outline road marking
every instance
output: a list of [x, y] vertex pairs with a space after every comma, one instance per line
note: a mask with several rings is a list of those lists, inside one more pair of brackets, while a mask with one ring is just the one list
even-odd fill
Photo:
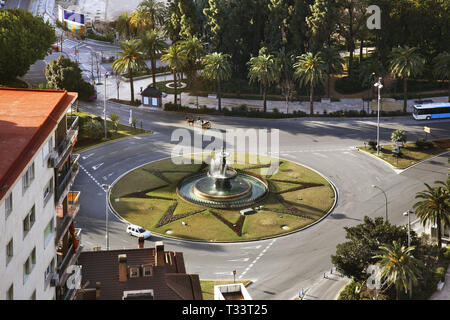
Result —
[[233, 275], [233, 272], [216, 272], [213, 274], [222, 275]]
[[254, 246], [239, 248], [242, 249], [257, 249], [261, 248], [261, 245], [257, 245], [259, 246]]
[[139, 140], [143, 139], [142, 138], [137, 136], [135, 136], [132, 138]]
[[251, 258], [242, 258], [241, 259], [227, 260], [229, 261], [234, 262], [241, 261], [246, 262]]
[[85, 160], [92, 156], [93, 155], [95, 154], [93, 153], [90, 154], [86, 156], [82, 156], [82, 159]]
[[243, 273], [240, 274], [238, 278], [241, 279], [256, 263], [262, 256], [265, 252], [266, 251], [271, 247], [276, 240], [277, 239], [273, 239], [264, 249], [263, 252], [260, 253], [258, 257], [253, 260], [249, 266], [245, 269]]
[[320, 153], [311, 153], [314, 155], [319, 156], [323, 158], [328, 158], [328, 157]]
[[92, 167], [93, 170], [96, 170], [104, 164], [105, 163], [101, 163]]

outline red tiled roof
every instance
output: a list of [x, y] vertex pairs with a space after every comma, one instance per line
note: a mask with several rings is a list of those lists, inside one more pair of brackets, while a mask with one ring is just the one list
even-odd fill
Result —
[[[185, 274], [184, 260], [182, 254], [178, 252], [165, 252], [165, 266], [155, 266], [155, 248], [143, 248], [141, 249], [133, 249], [101, 251], [82, 252], [78, 260], [78, 264], [82, 266], [82, 286], [89, 280], [89, 283], [86, 288], [95, 288], [96, 282], [100, 282], [100, 300], [121, 300], [123, 296], [123, 291], [144, 290], [154, 289], [154, 300], [178, 300], [182, 299], [187, 300], [202, 299], [200, 281], [198, 275]], [[127, 267], [136, 266], [149, 265], [153, 266], [152, 271], [152, 276], [144, 278], [141, 274], [138, 278], [128, 278], [126, 282], [119, 282], [119, 268], [118, 255], [126, 254], [127, 258]]]
[[57, 126], [59, 118], [64, 114], [79, 94], [65, 91], [51, 90], [17, 89], [9, 88], [0, 88], [0, 200], [3, 198], [25, 167], [48, 137], [51, 131]]

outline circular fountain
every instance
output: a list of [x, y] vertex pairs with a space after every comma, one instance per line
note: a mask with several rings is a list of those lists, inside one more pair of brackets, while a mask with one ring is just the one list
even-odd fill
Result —
[[229, 154], [223, 150], [211, 158], [208, 172], [186, 178], [179, 185], [176, 192], [185, 200], [201, 205], [216, 208], [238, 208], [247, 206], [263, 198], [266, 194], [268, 190], [267, 183], [258, 177], [238, 172], [234, 169], [228, 166], [226, 159]]

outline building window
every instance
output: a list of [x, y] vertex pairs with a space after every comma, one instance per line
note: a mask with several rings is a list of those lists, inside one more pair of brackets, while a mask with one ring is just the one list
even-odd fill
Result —
[[6, 300], [14, 300], [14, 287], [12, 283], [6, 294]]
[[152, 270], [151, 266], [144, 266], [143, 269], [143, 276], [146, 277], [150, 277], [152, 274], [151, 270], [152, 272]]
[[23, 192], [25, 192], [31, 184], [34, 179], [35, 175], [34, 165], [34, 161], [25, 173], [22, 178], [23, 186]]
[[45, 271], [44, 276], [45, 280], [48, 281], [50, 277], [51, 277], [54, 272], [54, 260], [53, 258], [51, 262]]
[[12, 193], [7, 197], [6, 198], [5, 202], [5, 206], [6, 218], [12, 212], [13, 206]]
[[44, 247], [47, 247], [48, 244], [51, 239], [54, 232], [54, 218], [52, 218], [46, 227], [44, 231]]
[[43, 164], [45, 165], [48, 157], [52, 150], [53, 144], [53, 137], [50, 137], [50, 138], [43, 148]]
[[23, 268], [24, 270], [24, 283], [25, 283], [35, 266], [36, 264], [36, 248], [34, 248], [31, 253], [30, 255], [24, 264]]
[[130, 270], [130, 278], [134, 278], [139, 277], [139, 268], [137, 267], [131, 267]]
[[9, 262], [12, 258], [14, 254], [13, 249], [13, 238], [11, 238], [11, 239], [8, 243], [6, 248], [6, 252], [7, 256], [6, 263], [8, 264]]
[[44, 206], [47, 203], [53, 192], [53, 178], [51, 178], [45, 187], [44, 190], [43, 199], [44, 197]]
[[28, 233], [31, 229], [35, 221], [35, 207], [34, 204], [32, 208], [24, 219], [23, 222], [23, 237], [25, 238]]

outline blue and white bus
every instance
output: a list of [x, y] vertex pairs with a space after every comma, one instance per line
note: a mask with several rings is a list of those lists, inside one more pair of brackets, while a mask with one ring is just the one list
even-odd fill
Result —
[[417, 120], [426, 120], [435, 119], [450, 118], [450, 102], [448, 103], [437, 103], [421, 104], [417, 104], [413, 106], [413, 117]]

